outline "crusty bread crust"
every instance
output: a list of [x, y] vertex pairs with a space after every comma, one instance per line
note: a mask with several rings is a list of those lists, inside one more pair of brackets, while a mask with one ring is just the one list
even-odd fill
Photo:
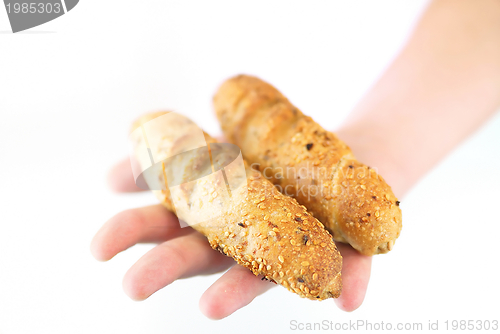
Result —
[[[219, 189], [225, 182], [222, 177], [216, 177], [210, 183], [200, 179], [188, 186], [154, 191], [164, 206], [174, 212], [172, 198], [181, 197], [193, 205], [197, 203], [211, 203], [222, 208], [222, 213], [219, 217], [194, 224], [187, 223], [207, 237], [211, 247], [236, 260], [239, 264], [248, 268], [256, 275], [261, 275], [272, 282], [280, 284], [290, 291], [308, 299], [319, 300], [339, 297], [342, 285], [341, 277], [342, 258], [331, 236], [321, 223], [307, 212], [305, 207], [298, 204], [296, 200], [280, 193], [260, 172], [251, 170], [245, 162], [247, 187], [232, 192], [232, 205], [221, 205], [221, 195], [214, 189]], [[203, 165], [202, 161], [207, 161], [206, 157], [198, 156], [191, 161], [184, 160], [174, 167], [176, 173], [197, 173], [212, 166]], [[183, 144], [179, 142], [163, 142], [157, 147], [151, 147], [151, 151], [174, 148], [181, 153]], [[132, 130], [148, 121], [165, 114], [161, 112], [144, 115], [134, 123]], [[171, 130], [166, 124], [153, 130], [167, 134]], [[205, 133], [205, 138], [209, 146], [217, 142]], [[157, 177], [163, 180], [163, 174]], [[136, 142], [141, 138], [134, 138]], [[165, 141], [170, 140], [165, 136]]]
[[392, 248], [402, 229], [402, 218], [399, 202], [386, 182], [371, 168], [357, 161], [348, 146], [334, 134], [327, 131], [293, 105], [273, 86], [255, 77], [244, 75], [239, 75], [224, 82], [214, 97], [214, 107], [224, 133], [228, 140], [240, 147], [245, 158], [253, 169], [259, 170], [286, 194], [295, 197], [299, 203], [305, 205], [311, 214], [323, 222], [336, 241], [346, 242], [363, 254], [370, 255], [389, 252]]

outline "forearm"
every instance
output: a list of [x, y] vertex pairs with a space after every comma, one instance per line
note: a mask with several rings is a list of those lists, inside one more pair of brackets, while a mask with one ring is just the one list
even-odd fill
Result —
[[500, 105], [500, 0], [469, 1], [465, 0], [439, 0], [432, 3], [424, 14], [405, 48], [374, 86], [357, 106], [343, 125], [337, 132], [340, 138], [346, 141], [360, 161], [377, 168], [392, 187], [397, 195], [401, 196], [444, 156], [489, 118]]

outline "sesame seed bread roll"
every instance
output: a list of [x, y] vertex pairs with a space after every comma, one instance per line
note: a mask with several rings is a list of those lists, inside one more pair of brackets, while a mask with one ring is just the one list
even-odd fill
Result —
[[216, 114], [227, 139], [241, 148], [244, 157], [253, 169], [259, 170], [284, 193], [294, 197], [325, 225], [336, 241], [348, 243], [362, 254], [370, 255], [389, 252], [399, 235], [402, 227], [402, 218], [399, 202], [389, 186], [375, 170], [357, 161], [348, 146], [334, 134], [327, 131], [293, 105], [273, 86], [255, 77], [240, 75], [223, 82], [213, 100]]
[[[181, 181], [192, 180], [175, 187], [167, 183], [164, 189], [152, 190], [164, 206], [171, 211], [176, 212], [179, 218], [187, 217], [186, 223], [206, 236], [211, 247], [232, 258], [239, 264], [251, 270], [254, 274], [281, 285], [302, 297], [315, 300], [323, 300], [329, 298], [336, 298], [340, 295], [342, 284], [341, 280], [342, 258], [330, 234], [318, 220], [308, 213], [304, 206], [299, 205], [296, 200], [280, 193], [260, 172], [251, 170], [242, 159], [243, 175], [230, 168], [234, 156], [224, 150], [217, 150], [217, 141], [204, 133], [205, 140], [210, 150], [178, 154], [162, 162], [154, 177], [162, 182], [177, 183]], [[147, 136], [151, 155], [167, 157], [174, 151], [180, 153], [191, 147], [193, 140], [188, 138], [190, 132], [194, 134], [196, 125], [184, 116], [177, 115], [177, 124], [174, 120], [158, 122], [148, 127]], [[148, 113], [136, 121], [132, 128], [132, 133], [143, 125], [167, 113]], [[223, 197], [227, 184], [240, 177], [244, 185], [238, 188], [232, 186], [230, 200]], [[205, 219], [204, 215], [208, 206], [220, 211], [218, 217]], [[140, 134], [131, 138], [134, 148], [141, 147], [143, 138]], [[226, 174], [216, 173], [218, 166], [223, 166]], [[184, 212], [189, 208], [195, 208], [189, 215]], [[180, 128], [183, 133], [179, 136], [174, 135]], [[135, 157], [142, 155], [135, 149]], [[139, 161], [143, 166], [148, 163]]]

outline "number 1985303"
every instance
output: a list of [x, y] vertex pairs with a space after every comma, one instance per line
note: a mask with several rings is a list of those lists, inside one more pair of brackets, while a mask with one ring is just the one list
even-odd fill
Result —
[[15, 14], [21, 13], [25, 14], [32, 13], [30, 14], [39, 13], [54, 13], [58, 14], [62, 11], [62, 7], [60, 3], [16, 3], [12, 4], [8, 3], [6, 6], [8, 13], [17, 13]]

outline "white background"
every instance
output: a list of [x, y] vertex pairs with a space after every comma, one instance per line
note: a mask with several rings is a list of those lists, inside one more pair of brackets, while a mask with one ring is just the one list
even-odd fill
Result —
[[219, 275], [184, 280], [175, 282], [143, 302], [132, 302], [121, 290], [122, 275], [151, 245], [136, 246], [104, 264], [92, 259], [88, 246], [93, 235], [106, 220], [121, 210], [157, 202], [151, 194], [114, 195], [106, 188], [105, 175], [110, 165], [127, 155], [127, 132], [131, 121], [143, 112], [168, 108], [189, 116], [213, 135], [221, 132], [211, 109], [211, 95], [225, 78], [240, 73], [256, 74], [278, 87], [291, 101], [326, 127], [334, 130], [401, 48], [427, 1], [337, 1], [221, 2], [84, 0], [67, 15], [23, 33], [11, 34], [5, 10], [0, 10], [0, 333], [281, 333], [290, 331], [290, 320], [305, 322], [365, 320], [375, 323], [424, 322], [439, 320], [443, 329], [445, 320], [500, 320], [498, 310], [500, 295], [497, 251], [500, 217], [500, 115], [449, 156], [402, 200], [404, 229], [392, 253], [374, 258], [372, 277], [363, 306], [352, 314], [339, 311], [332, 300], [317, 302], [302, 299], [278, 287], [257, 298], [252, 304], [220, 322], [206, 319], [197, 308], [200, 295]]

